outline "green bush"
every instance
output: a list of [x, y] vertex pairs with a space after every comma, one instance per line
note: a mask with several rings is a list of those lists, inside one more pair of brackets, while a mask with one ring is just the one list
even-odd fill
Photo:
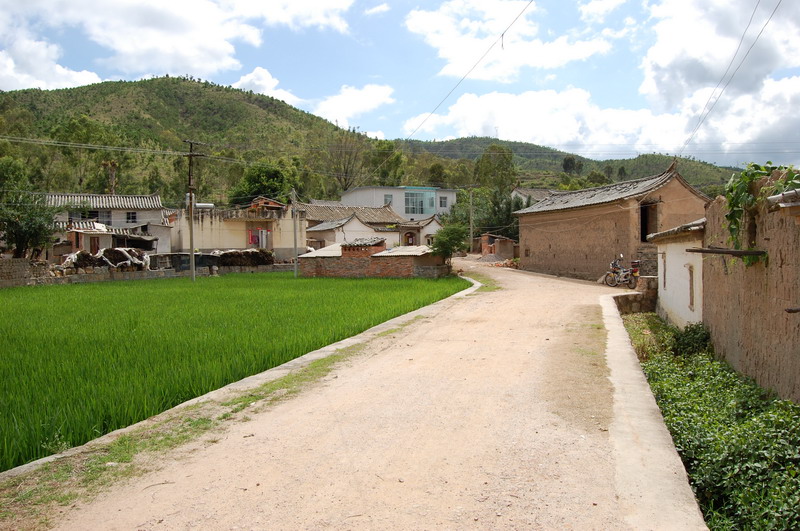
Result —
[[[681, 332], [661, 324], [648, 329], [642, 327], [654, 317], [631, 319], [626, 316], [626, 323], [632, 336], [655, 336], [642, 366], [688, 474], [700, 506], [711, 529], [800, 529], [800, 406], [789, 401], [778, 399], [712, 356], [706, 332], [700, 325], [692, 325]], [[670, 344], [672, 348], [664, 349], [663, 344]]]
[[674, 335], [674, 344], [672, 348], [673, 353], [677, 355], [684, 355], [701, 352], [707, 352], [711, 350], [710, 334], [706, 327], [701, 323], [694, 323], [686, 326], [683, 330], [679, 330]]

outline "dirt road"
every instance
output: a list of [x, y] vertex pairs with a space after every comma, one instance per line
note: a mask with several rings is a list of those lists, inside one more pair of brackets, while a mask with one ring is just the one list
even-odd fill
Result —
[[165, 529], [682, 529], [704, 527], [676, 457], [635, 377], [606, 362], [606, 339], [614, 343], [599, 299], [606, 294], [620, 291], [593, 284], [489, 267], [463, 260], [456, 267], [477, 268], [495, 278], [503, 290], [450, 299], [425, 310], [401, 330], [374, 336], [361, 352], [304, 393], [259, 412], [175, 453], [164, 457], [158, 470], [114, 487], [93, 502], [68, 511], [58, 529], [160, 530]]

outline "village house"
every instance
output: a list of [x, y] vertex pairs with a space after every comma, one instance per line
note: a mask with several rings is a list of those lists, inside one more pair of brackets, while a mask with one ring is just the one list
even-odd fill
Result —
[[414, 221], [407, 220], [399, 215], [388, 205], [376, 207], [350, 206], [331, 201], [313, 201], [309, 203], [297, 203], [296, 207], [304, 212], [307, 225], [306, 232], [308, 246], [317, 249], [336, 243], [344, 243], [360, 238], [382, 237], [388, 246], [407, 245], [416, 245], [422, 242], [431, 243], [434, 234], [441, 228], [441, 224], [435, 216]]
[[299, 256], [299, 267], [301, 275], [307, 277], [348, 277], [352, 278], [373, 277], [409, 278], [414, 277], [436, 278], [449, 274], [449, 268], [445, 265], [443, 257], [434, 255], [428, 246], [399, 246], [387, 249], [385, 239], [380, 237], [360, 238], [344, 243], [338, 243]]
[[95, 254], [101, 249], [112, 247], [130, 247], [152, 252], [169, 252], [171, 245], [171, 227], [159, 195], [72, 194], [62, 193], [46, 194], [47, 205], [68, 209], [55, 217], [57, 243], [47, 250], [47, 260], [59, 262], [64, 255], [82, 250]]
[[688, 324], [702, 322], [703, 318], [703, 255], [689, 251], [690, 248], [698, 248], [703, 246], [705, 227], [705, 218], [650, 235], [647, 240], [657, 245], [658, 267], [658, 295], [656, 310], [659, 316], [672, 324], [682, 328]]
[[[257, 197], [249, 205], [230, 208], [194, 208], [193, 231], [194, 247], [201, 252], [210, 252], [216, 250], [262, 248], [274, 251], [275, 259], [284, 260], [294, 257], [294, 225], [291, 210], [287, 205], [269, 198]], [[189, 220], [188, 211], [184, 209], [179, 212], [175, 225], [175, 233], [172, 252], [189, 252]], [[297, 225], [297, 240], [299, 248], [304, 249], [305, 225], [303, 219], [299, 219]]]
[[435, 187], [405, 186], [392, 187], [388, 186], [363, 186], [344, 191], [341, 198], [341, 203], [347, 206], [380, 207], [388, 204], [399, 215], [407, 220], [415, 221], [449, 213], [452, 206], [456, 201], [456, 190]]
[[667, 170], [659, 175], [582, 190], [566, 192], [555, 192], [530, 207], [515, 212], [519, 219], [520, 245], [520, 268], [548, 274], [595, 280], [603, 276], [611, 260], [622, 253], [627, 261], [637, 259], [642, 261], [642, 274], [656, 275], [656, 245], [647, 241], [647, 235], [699, 219], [704, 215], [704, 208], [708, 198], [688, 184], [678, 172], [674, 161]]

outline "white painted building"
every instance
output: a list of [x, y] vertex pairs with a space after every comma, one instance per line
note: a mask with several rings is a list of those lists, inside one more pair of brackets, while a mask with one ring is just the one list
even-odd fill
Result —
[[433, 187], [411, 186], [390, 187], [386, 186], [367, 186], [350, 189], [342, 193], [341, 204], [348, 206], [380, 207], [389, 204], [396, 213], [408, 220], [414, 221], [431, 217], [431, 216], [449, 213], [451, 207], [456, 201], [456, 190]]
[[699, 248], [703, 246], [705, 226], [705, 218], [661, 232], [648, 235], [647, 240], [657, 245], [658, 259], [658, 300], [656, 310], [660, 317], [677, 326], [682, 328], [691, 323], [702, 322], [703, 296], [703, 254], [687, 252], [688, 248]]

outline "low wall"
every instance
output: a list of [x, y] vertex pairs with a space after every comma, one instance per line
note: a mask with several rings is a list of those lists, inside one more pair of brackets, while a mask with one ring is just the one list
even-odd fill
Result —
[[408, 256], [378, 257], [350, 256], [340, 257], [322, 257], [300, 258], [300, 274], [305, 277], [336, 277], [359, 278], [365, 277], [386, 278], [409, 278], [413, 277], [432, 278], [437, 278], [448, 275], [450, 271], [446, 265], [423, 265], [418, 263], [418, 257]]
[[[87, 268], [66, 268], [62, 271], [53, 272], [49, 270], [47, 265], [23, 259], [0, 260], [0, 288], [23, 286], [65, 284], [128, 280], [140, 280], [160, 278], [175, 278], [192, 276], [190, 271], [177, 271], [169, 269], [139, 271], [131, 268], [91, 267]], [[214, 274], [222, 275], [232, 273], [262, 273], [286, 271], [293, 271], [293, 264], [276, 264], [264, 266], [224, 266], [218, 267], [216, 272], [212, 272], [210, 267], [197, 267], [196, 276], [208, 276]]]
[[627, 293], [614, 296], [614, 300], [621, 315], [644, 312], [655, 312], [658, 295], [658, 277], [645, 276], [639, 278], [636, 289], [636, 293]]

